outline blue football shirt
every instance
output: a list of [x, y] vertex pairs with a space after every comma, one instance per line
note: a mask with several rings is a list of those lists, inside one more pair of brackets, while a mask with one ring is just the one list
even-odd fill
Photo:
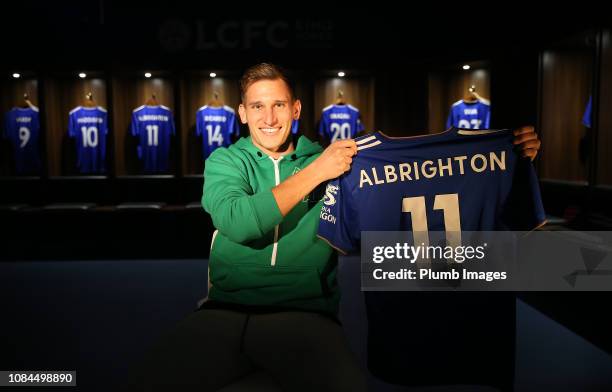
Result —
[[323, 109], [319, 124], [319, 134], [331, 142], [343, 139], [352, 139], [356, 134], [364, 129], [363, 125], [360, 118], [360, 113], [358, 109], [350, 105], [340, 105], [334, 104]]
[[137, 108], [133, 111], [131, 125], [131, 134], [139, 138], [138, 157], [143, 163], [144, 171], [148, 173], [163, 172], [168, 170], [169, 155], [171, 142], [171, 136], [175, 134], [175, 126], [171, 110], [165, 106], [161, 105], [152, 106], [144, 105]]
[[95, 107], [84, 107], [80, 106], [73, 109], [69, 114], [68, 133], [70, 137], [75, 139], [77, 152], [77, 167], [80, 173], [105, 173], [106, 137], [108, 133], [108, 129], [107, 110], [99, 106]]
[[321, 220], [318, 234], [338, 249], [346, 253], [358, 247], [361, 231], [465, 231], [494, 230], [530, 230], [544, 221], [545, 216], [536, 175], [531, 162], [520, 158], [513, 150], [513, 133], [507, 130], [471, 131], [452, 128], [440, 134], [405, 138], [390, 138], [379, 132], [356, 139], [358, 150], [349, 172], [328, 184], [321, 213]]
[[292, 122], [291, 131], [294, 135], [298, 133], [299, 127], [299, 120], [293, 120]]
[[466, 129], [488, 129], [490, 126], [490, 104], [488, 101], [480, 100], [472, 103], [461, 100], [452, 105], [446, 124], [446, 128], [455, 127]]
[[196, 114], [196, 135], [202, 137], [202, 145], [203, 157], [206, 158], [218, 147], [229, 146], [232, 142], [232, 135], [239, 136], [240, 132], [239, 125], [235, 112], [232, 108], [226, 105], [221, 107], [214, 107], [206, 105], [198, 110]]
[[39, 173], [41, 165], [39, 150], [39, 138], [40, 132], [39, 109], [34, 106], [26, 108], [15, 107], [5, 114], [4, 136], [10, 143], [12, 148], [16, 174], [34, 174]]
[[592, 96], [590, 96], [583, 116], [582, 122], [585, 127], [591, 128], [592, 126]]

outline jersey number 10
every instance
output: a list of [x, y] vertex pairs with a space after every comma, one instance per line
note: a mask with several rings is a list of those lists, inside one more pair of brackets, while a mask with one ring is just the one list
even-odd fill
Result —
[[82, 135], [82, 139], [83, 147], [86, 148], [90, 147], [95, 148], [98, 144], [98, 127], [92, 127], [82, 126], [81, 129]]

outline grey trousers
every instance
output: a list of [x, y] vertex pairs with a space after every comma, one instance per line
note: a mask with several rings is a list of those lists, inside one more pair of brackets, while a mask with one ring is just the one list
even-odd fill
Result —
[[341, 326], [328, 317], [315, 313], [296, 311], [288, 311], [269, 313], [250, 313], [221, 309], [204, 309], [194, 313], [182, 321], [156, 344], [132, 372], [127, 386], [130, 391], [246, 391], [363, 391], [367, 390], [365, 373], [349, 348]]

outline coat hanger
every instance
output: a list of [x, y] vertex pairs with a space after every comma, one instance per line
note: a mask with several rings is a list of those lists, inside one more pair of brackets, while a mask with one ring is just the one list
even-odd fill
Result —
[[27, 92], [23, 94], [23, 100], [17, 106], [20, 108], [31, 108], [34, 106], [30, 100], [29, 101], [29, 96]]
[[346, 105], [346, 102], [344, 98], [344, 93], [342, 90], [338, 90], [336, 99], [335, 104], [338, 105]]
[[212, 99], [208, 102], [208, 106], [215, 107], [219, 107], [223, 106], [223, 102], [219, 99], [219, 93], [218, 91], [214, 91], [213, 94], [213, 99]]
[[476, 86], [471, 84], [463, 98], [463, 101], [467, 103], [474, 103], [478, 101], [479, 97], [476, 91]]
[[96, 107], [97, 105], [97, 104], [93, 97], [93, 93], [92, 92], [88, 92], [85, 97], [85, 99], [82, 106], [87, 107]]
[[156, 96], [155, 92], [153, 93], [152, 93], [150, 98], [145, 102], [145, 105], [150, 106], [158, 106], [159, 104], [156, 98]]
[[470, 103], [474, 103], [480, 101], [487, 103], [490, 101], [478, 94], [477, 89], [475, 85], [471, 85], [463, 99], [464, 102]]

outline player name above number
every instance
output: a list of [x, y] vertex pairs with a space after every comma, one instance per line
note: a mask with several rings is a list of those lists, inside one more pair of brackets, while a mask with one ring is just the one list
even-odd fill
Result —
[[349, 120], [351, 119], [351, 115], [347, 113], [330, 113], [329, 117], [333, 120]]
[[500, 151], [468, 156], [465, 155], [431, 160], [396, 163], [397, 164], [387, 165], [360, 170], [359, 188], [366, 186], [372, 186], [398, 182], [431, 179], [437, 177], [442, 177], [458, 175], [464, 175], [469, 171], [477, 174], [494, 171], [506, 171], [506, 151]]
[[77, 123], [101, 123], [105, 120], [103, 118], [99, 117], [81, 117], [76, 120]]
[[163, 115], [140, 115], [142, 116], [138, 116], [138, 120], [141, 121], [161, 121], [168, 122], [169, 120], [169, 116]]
[[227, 120], [226, 116], [216, 115], [205, 115], [204, 117], [204, 121], [211, 122], [226, 122]]

